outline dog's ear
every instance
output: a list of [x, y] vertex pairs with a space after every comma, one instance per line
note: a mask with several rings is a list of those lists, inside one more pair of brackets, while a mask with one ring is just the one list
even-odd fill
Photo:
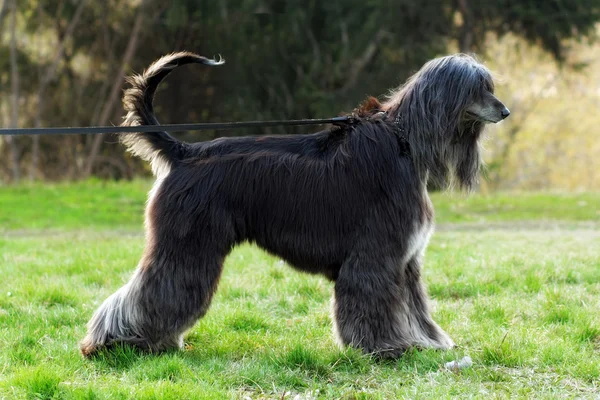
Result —
[[353, 112], [356, 117], [363, 118], [369, 117], [381, 111], [381, 104], [378, 99], [372, 96], [370, 96], [360, 104]]

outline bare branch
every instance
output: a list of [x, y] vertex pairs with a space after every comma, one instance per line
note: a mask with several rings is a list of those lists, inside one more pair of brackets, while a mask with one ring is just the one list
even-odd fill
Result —
[[346, 82], [339, 92], [345, 92], [355, 85], [358, 78], [363, 69], [370, 63], [376, 52], [379, 44], [384, 38], [388, 36], [388, 32], [383, 29], [380, 29], [366, 47], [361, 57], [355, 61], [353, 67], [348, 75]]
[[[19, 92], [20, 86], [16, 47], [16, 15], [17, 13], [16, 0], [12, 0], [11, 5], [11, 9], [12, 13], [11, 18], [10, 55], [11, 75], [11, 114], [10, 127], [17, 127], [19, 118]], [[16, 137], [8, 136], [7, 140], [10, 150], [13, 181], [17, 182], [20, 180], [19, 149], [16, 139]]]
[[[119, 98], [119, 93], [123, 85], [127, 67], [130, 63], [136, 51], [142, 24], [145, 18], [144, 8], [142, 3], [137, 14], [123, 58], [118, 72], [113, 83], [107, 102], [104, 106], [98, 122], [102, 125], [106, 124]], [[94, 137], [85, 168], [83, 173], [84, 177], [89, 177], [91, 173], [105, 135], [101, 134]]]
[[58, 45], [56, 54], [50, 66], [46, 72], [45, 76], [41, 79], [40, 86], [40, 91], [44, 91], [48, 84], [54, 79], [58, 65], [63, 56], [65, 45], [67, 41], [72, 35], [78, 23], [83, 11], [85, 5], [87, 4], [88, 0], [81, 0], [68, 26], [66, 31]]
[[10, 10], [9, 8], [9, 4], [10, 0], [4, 0], [0, 9], [0, 33], [2, 30], [2, 26], [4, 19]]
[[[38, 89], [38, 100], [35, 123], [35, 127], [41, 127], [43, 114], [45, 105], [44, 97], [47, 88], [50, 83], [55, 77], [59, 64], [63, 57], [65, 46], [67, 41], [72, 35], [79, 21], [88, 0], [81, 0], [66, 30], [59, 43], [53, 60], [49, 67], [46, 71], [45, 75], [40, 72], [40, 83]], [[32, 136], [32, 151], [31, 162], [29, 170], [29, 179], [34, 180], [38, 171], [40, 140], [39, 136]], [[40, 13], [41, 2], [38, 7], [38, 13]]]
[[469, 7], [468, 0], [458, 0], [458, 4], [462, 18], [462, 25], [460, 31], [459, 46], [459, 50], [464, 53], [468, 53], [473, 51], [474, 42], [473, 21], [473, 14]]

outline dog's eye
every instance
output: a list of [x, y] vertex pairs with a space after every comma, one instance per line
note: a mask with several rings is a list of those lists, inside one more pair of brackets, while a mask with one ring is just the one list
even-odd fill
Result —
[[492, 94], [494, 93], [494, 89], [495, 89], [493, 81], [490, 80], [486, 80], [484, 84], [485, 89]]

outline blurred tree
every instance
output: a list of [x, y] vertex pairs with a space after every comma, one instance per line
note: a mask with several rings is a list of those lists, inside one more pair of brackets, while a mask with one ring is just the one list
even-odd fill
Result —
[[[42, 119], [46, 102], [45, 96], [47, 87], [55, 78], [58, 68], [59, 63], [63, 58], [66, 44], [71, 38], [79, 21], [88, 0], [81, 0], [77, 6], [73, 15], [69, 23], [64, 32], [60, 32], [58, 36], [59, 41], [53, 58], [47, 68], [40, 64], [38, 73], [39, 79], [37, 95], [37, 103], [35, 121], [35, 127], [42, 127]], [[40, 136], [34, 135], [32, 139], [31, 161], [29, 173], [29, 179], [33, 180], [38, 176], [39, 153], [39, 144]], [[41, 27], [43, 18], [42, 4], [38, 2], [37, 9], [37, 16]]]
[[484, 1], [466, 0], [456, 0], [456, 9], [461, 17], [458, 36], [461, 51], [484, 51], [486, 33], [493, 32], [501, 37], [509, 32], [522, 37], [530, 43], [538, 45], [549, 52], [558, 60], [564, 60], [567, 39], [581, 39], [586, 36], [595, 35], [595, 26], [600, 19], [600, 2], [596, 0], [526, 0], [522, 1], [502, 0], [488, 0]]
[[513, 112], [510, 118], [489, 130], [485, 158], [488, 162], [489, 188], [494, 190], [501, 189], [539, 189], [550, 188], [568, 190], [600, 190], [600, 175], [596, 171], [600, 170], [600, 143], [597, 139], [597, 130], [600, 125], [599, 101], [600, 87], [600, 43], [573, 43], [570, 51], [565, 54], [565, 63], [572, 65], [585, 64], [586, 68], [579, 71], [563, 68], [552, 62], [550, 56], [539, 48], [523, 43], [522, 39], [509, 34], [499, 41], [490, 40], [486, 46], [491, 59], [489, 64], [503, 82], [497, 89], [498, 96], [509, 104]]
[[[11, 92], [11, 100], [10, 127], [17, 127], [19, 120], [19, 111], [20, 81], [16, 47], [17, 25], [17, 4], [16, 0], [12, 0], [10, 5], [11, 11], [10, 36], [10, 70]], [[21, 175], [19, 161], [19, 154], [20, 150], [17, 141], [17, 137], [10, 137], [8, 141], [11, 161], [12, 177], [14, 181], [18, 181]], [[9, 0], [4, 1], [8, 2]]]
[[[592, 37], [594, 24], [600, 20], [600, 6], [598, 0], [528, 0], [521, 2], [494, 0], [479, 2], [472, 0], [330, 0], [173, 0], [164, 4], [155, 0], [113, 0], [105, 2], [79, 0], [31, 1], [17, 3], [15, 50], [10, 54], [10, 34], [6, 23], [0, 53], [15, 61], [21, 80], [11, 79], [9, 64], [0, 74], [0, 84], [5, 87], [17, 81], [19, 122], [23, 126], [94, 125], [119, 122], [121, 112], [117, 106], [124, 73], [139, 71], [160, 55], [177, 50], [190, 50], [205, 55], [222, 54], [228, 62], [222, 68], [187, 67], [177, 71], [163, 85], [157, 99], [157, 113], [164, 122], [242, 120], [324, 117], [350, 110], [367, 95], [380, 95], [401, 82], [428, 59], [446, 53], [453, 45], [464, 51], [484, 52], [489, 32], [501, 36], [511, 32], [544, 49], [562, 63], [565, 59], [567, 39]], [[93, 174], [105, 177], [128, 178], [145, 166], [126, 155], [114, 140], [107, 144], [102, 137], [39, 137], [39, 153], [34, 140], [8, 140], [19, 147], [13, 154], [10, 146], [0, 147], [1, 160], [16, 153], [15, 167], [30, 165], [31, 176], [39, 178], [80, 178]], [[6, 96], [1, 100], [3, 121], [9, 121], [14, 100]], [[202, 140], [214, 138], [216, 131], [181, 135], [186, 140]], [[219, 134], [284, 133], [282, 128], [267, 129], [219, 133]], [[295, 128], [284, 132], [305, 132], [311, 128]], [[0, 23], [5, 4], [13, 0], [4, 0], [0, 13]], [[5, 180], [17, 178], [2, 171]]]

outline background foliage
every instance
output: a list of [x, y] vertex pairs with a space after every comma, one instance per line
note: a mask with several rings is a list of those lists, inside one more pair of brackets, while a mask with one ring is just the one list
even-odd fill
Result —
[[[599, 48], [593, 43], [600, 14], [599, 0], [530, 0], [517, 2], [504, 0], [420, 0], [338, 0], [325, 2], [314, 0], [176, 0], [165, 3], [154, 0], [76, 0], [30, 1], [4, 0], [0, 12], [1, 47], [0, 68], [0, 123], [4, 126], [78, 126], [121, 123], [120, 98], [124, 75], [141, 70], [161, 54], [185, 49], [209, 56], [220, 54], [228, 61], [222, 68], [186, 67], [171, 76], [159, 94], [157, 112], [162, 122], [217, 121], [326, 117], [350, 110], [367, 95], [384, 95], [432, 57], [458, 51], [475, 52], [504, 79], [500, 94], [514, 114], [505, 124], [493, 130], [488, 146], [489, 187], [598, 189], [600, 182], [593, 172], [598, 166], [598, 145], [594, 141], [599, 90], [596, 84], [600, 69]], [[93, 175], [105, 178], [129, 178], [146, 171], [146, 166], [126, 155], [113, 136], [0, 138], [0, 178], [5, 182], [27, 179], [81, 179]], [[180, 134], [185, 140], [208, 140], [217, 135], [283, 133], [284, 129], [276, 129]]]

